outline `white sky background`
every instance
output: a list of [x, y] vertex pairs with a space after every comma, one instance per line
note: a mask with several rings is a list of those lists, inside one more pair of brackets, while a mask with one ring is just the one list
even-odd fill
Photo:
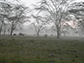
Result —
[[[32, 6], [30, 5], [35, 4], [39, 1], [41, 0], [20, 0], [27, 6]], [[84, 0], [76, 0], [77, 2], [82, 1], [84, 1]]]
[[31, 6], [33, 5], [31, 4], [35, 4], [39, 1], [41, 0], [21, 0], [21, 2], [25, 5], [30, 7]]

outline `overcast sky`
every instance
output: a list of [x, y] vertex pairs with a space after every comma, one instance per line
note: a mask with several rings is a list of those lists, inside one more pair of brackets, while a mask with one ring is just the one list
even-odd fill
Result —
[[[27, 6], [31, 6], [31, 4], [37, 4], [35, 3], [41, 0], [20, 0]], [[78, 1], [84, 1], [84, 0], [75, 0]]]
[[27, 6], [32, 6], [30, 5], [35, 4], [39, 1], [41, 0], [20, 0]]

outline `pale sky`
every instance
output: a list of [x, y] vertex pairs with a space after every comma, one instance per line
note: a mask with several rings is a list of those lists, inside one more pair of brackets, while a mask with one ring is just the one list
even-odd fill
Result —
[[[27, 6], [31, 6], [31, 4], [35, 4], [39, 1], [41, 0], [20, 0]], [[84, 0], [75, 0], [79, 2], [80, 1], [84, 1]]]
[[35, 4], [39, 1], [41, 0], [21, 0], [22, 2], [23, 3], [27, 6], [31, 6], [31, 4]]

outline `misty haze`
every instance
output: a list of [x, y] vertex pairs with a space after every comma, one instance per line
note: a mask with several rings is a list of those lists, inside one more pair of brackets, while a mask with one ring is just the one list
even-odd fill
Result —
[[29, 0], [31, 1], [25, 0], [0, 0], [0, 63], [84, 63], [84, 1], [82, 0]]

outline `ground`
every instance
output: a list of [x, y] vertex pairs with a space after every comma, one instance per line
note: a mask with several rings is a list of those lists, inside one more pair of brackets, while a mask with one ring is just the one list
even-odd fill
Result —
[[75, 39], [76, 38], [72, 39], [71, 37], [71, 39], [67, 38], [69, 39], [62, 38], [64, 39], [60, 38], [62, 39], [57, 39], [54, 37], [42, 37], [38, 38], [34, 37], [18, 36], [0, 36], [0, 63], [84, 63], [84, 42], [83, 37], [81, 40], [80, 38], [78, 39], [79, 38]]

